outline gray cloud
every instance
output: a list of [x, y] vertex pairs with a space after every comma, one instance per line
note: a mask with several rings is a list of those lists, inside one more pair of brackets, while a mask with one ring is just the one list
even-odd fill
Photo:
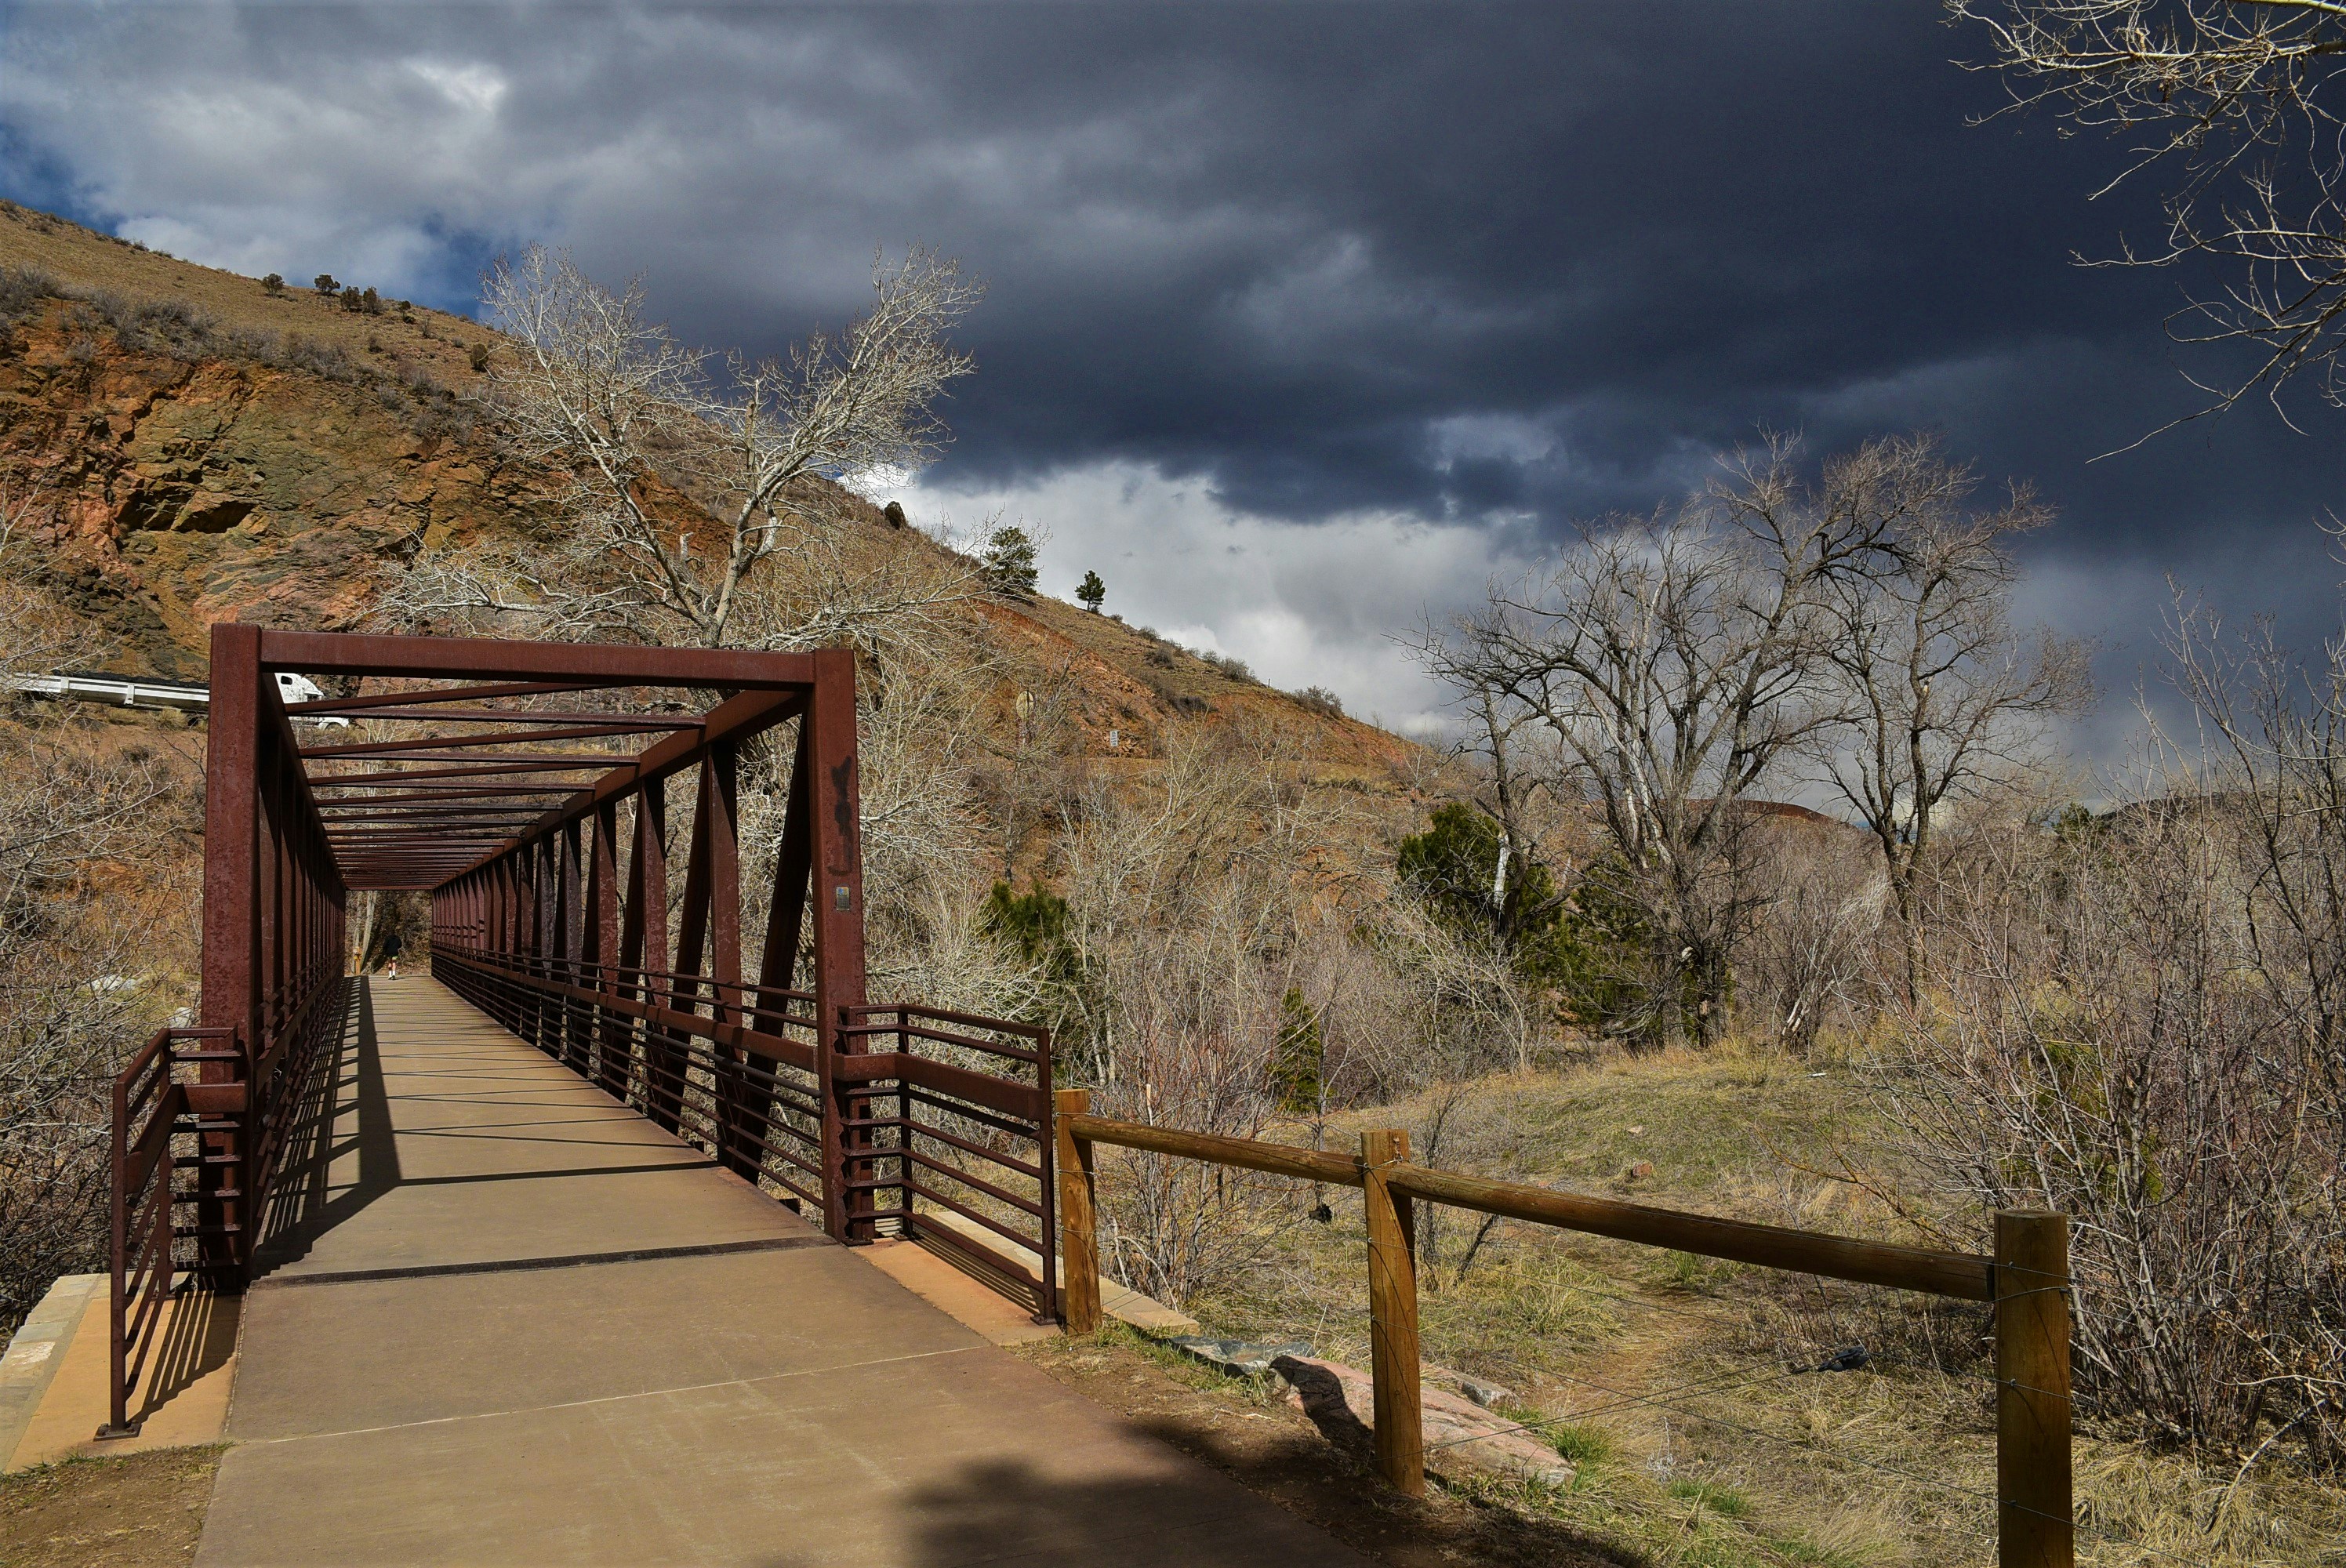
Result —
[[1934, 427], [1988, 475], [2032, 477], [2066, 518], [2039, 546], [2043, 612], [2138, 657], [2153, 627], [2145, 594], [2094, 590], [2180, 572], [2316, 630], [2336, 605], [2312, 524], [2334, 490], [2335, 423], [2302, 438], [2258, 408], [2093, 463], [2192, 405], [2157, 326], [2178, 280], [2070, 266], [2156, 221], [2139, 193], [2086, 205], [2114, 154], [2029, 120], [1966, 127], [1998, 89], [1949, 62], [1972, 46], [1928, 5], [1688, 4], [1665, 5], [862, 6], [848, 8], [21, 7], [0, 14], [0, 186], [197, 259], [299, 277], [321, 270], [462, 305], [488, 254], [535, 239], [567, 244], [599, 275], [645, 273], [659, 307], [696, 338], [769, 348], [855, 309], [872, 243], [923, 239], [963, 256], [994, 289], [967, 335], [984, 367], [950, 411], [960, 439], [913, 495], [933, 511], [1028, 513], [1056, 529], [1064, 575], [1127, 557], [1160, 622], [1188, 626], [1299, 685], [1321, 660], [1350, 701], [1402, 715], [1424, 700], [1375, 631], [1427, 602], [1439, 608], [1590, 513], [1651, 506], [1703, 475], [1711, 454], [1766, 424], [1805, 429], [1819, 450], [1891, 428]]

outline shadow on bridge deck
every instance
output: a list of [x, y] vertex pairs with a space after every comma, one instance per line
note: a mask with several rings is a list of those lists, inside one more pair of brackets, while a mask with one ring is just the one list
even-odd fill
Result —
[[198, 1558], [199, 1563], [946, 1564], [981, 1563], [1336, 1564], [1361, 1561], [1313, 1528], [1116, 1420], [934, 1309], [770, 1200], [497, 1027], [433, 981], [362, 983], [273, 1198], [257, 1281], [248, 1298], [226, 1455]]

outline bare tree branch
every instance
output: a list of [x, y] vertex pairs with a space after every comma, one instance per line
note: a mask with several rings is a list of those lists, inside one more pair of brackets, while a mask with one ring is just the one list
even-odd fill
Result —
[[2138, 252], [2129, 243], [2098, 264], [2159, 267], [2202, 256], [2235, 263], [2232, 281], [2169, 318], [2169, 331], [2185, 342], [2250, 344], [2259, 355], [2248, 373], [2203, 386], [2219, 411], [2260, 387], [2278, 405], [2281, 386], [2309, 372], [2327, 402], [2346, 401], [2338, 356], [2346, 344], [2346, 209], [2340, 204], [2346, 155], [2340, 120], [2323, 97], [2346, 51], [2346, 6], [2334, 0], [1944, 0], [1951, 16], [1985, 28], [1993, 58], [1978, 67], [2004, 73], [2014, 110], [2050, 105], [2073, 125], [2128, 139], [2128, 162], [2104, 191], [2161, 165], [2174, 170], [2164, 198], [2168, 231], [2161, 246]]
[[2055, 720], [2082, 713], [2093, 698], [2085, 647], [2042, 629], [2028, 633], [2011, 625], [2009, 601], [2019, 573], [2007, 541], [2050, 524], [2051, 513], [2018, 490], [2000, 508], [1977, 513], [1966, 505], [1974, 483], [1969, 469], [1945, 462], [1932, 440], [1906, 438], [1874, 442], [1834, 465], [1825, 483], [1850, 504], [1897, 521], [1892, 570], [1841, 578], [1825, 596], [1831, 624], [1826, 659], [1841, 690], [1842, 722], [1812, 735], [1810, 752], [1818, 769], [1877, 840], [1894, 907], [1905, 930], [1907, 995], [1917, 995], [1923, 964], [1918, 894], [1943, 820], [1953, 807], [2041, 759]]

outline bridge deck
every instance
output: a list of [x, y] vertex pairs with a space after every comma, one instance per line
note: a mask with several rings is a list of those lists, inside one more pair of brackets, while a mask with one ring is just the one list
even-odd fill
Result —
[[423, 978], [367, 984], [354, 1003], [304, 1148], [289, 1155], [244, 1321], [230, 1437], [198, 1563], [945, 1564], [988, 1563], [1338, 1564], [1361, 1561], [1316, 1530], [1128, 1427], [973, 1333]]

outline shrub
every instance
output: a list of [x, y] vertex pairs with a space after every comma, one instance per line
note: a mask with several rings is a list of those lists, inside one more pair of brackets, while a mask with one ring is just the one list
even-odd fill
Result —
[[1196, 656], [1209, 667], [1231, 679], [1255, 684], [1257, 678], [1249, 665], [1243, 659], [1209, 650], [1199, 650]]
[[2179, 599], [2167, 641], [2170, 679], [2187, 703], [2178, 769], [2150, 776], [2155, 792], [2103, 818], [2073, 809], [1982, 835], [1939, 891], [1929, 995], [1893, 1014], [1906, 1060], [1886, 1063], [1885, 1095], [1928, 1167], [1982, 1210], [2048, 1207], [2072, 1217], [2070, 1266], [2079, 1297], [2073, 1369], [2089, 1406], [2177, 1444], [2259, 1456], [2286, 1439], [2319, 1471], [2346, 1462], [2346, 1409], [2337, 1369], [2346, 1363], [2346, 1085], [2338, 1044], [2346, 1004], [2346, 646], [2300, 657], [2257, 623], [2234, 641], [2207, 606]]
[[365, 313], [372, 315], [380, 315], [383, 310], [383, 301], [376, 290], [369, 286], [360, 296], [361, 305]]
[[230, 328], [218, 334], [222, 347], [231, 352], [263, 362], [274, 363], [281, 357], [282, 341], [279, 334], [266, 330]]
[[321, 272], [313, 280], [313, 288], [320, 296], [332, 297], [339, 293], [341, 285], [331, 273]]
[[1325, 1038], [1319, 1016], [1310, 1007], [1300, 988], [1290, 984], [1281, 997], [1280, 1030], [1270, 1063], [1271, 1088], [1276, 1104], [1290, 1115], [1307, 1115], [1320, 1109], [1325, 1091]]
[[260, 282], [265, 292], [272, 296], [280, 296], [284, 289], [284, 281], [281, 275], [273, 271], [264, 276]]
[[1545, 1428], [1541, 1433], [1559, 1455], [1581, 1469], [1593, 1469], [1609, 1461], [1616, 1452], [1616, 1444], [1607, 1433], [1593, 1426], [1564, 1425]]
[[1043, 889], [1017, 895], [1007, 883], [996, 881], [980, 911], [986, 929], [1009, 943], [1029, 962], [1048, 966], [1065, 954], [1069, 911], [1066, 900]]
[[346, 353], [338, 346], [320, 342], [302, 334], [294, 333], [284, 340], [277, 362], [283, 368], [305, 371], [329, 380], [347, 383], [358, 380], [358, 373]]
[[1465, 802], [1452, 801], [1435, 809], [1427, 830], [1401, 841], [1396, 873], [1443, 925], [1463, 935], [1494, 941], [1516, 975], [1531, 987], [1556, 992], [1560, 1013], [1574, 1023], [1595, 1027], [1617, 1019], [1632, 998], [1621, 977], [1631, 965], [1643, 928], [1609, 887], [1604, 863], [1592, 866], [1566, 900], [1548, 866], [1521, 855], [1508, 860], [1502, 893], [1494, 900], [1502, 840], [1498, 826], [1487, 813]]
[[61, 294], [61, 285], [55, 277], [39, 270], [0, 267], [0, 319], [12, 321], [32, 314], [46, 300]]
[[362, 310], [362, 298], [359, 290], [354, 287], [346, 287], [340, 291], [340, 303], [344, 311], [355, 313]]
[[490, 350], [485, 344], [475, 343], [470, 346], [468, 352], [468, 360], [471, 369], [475, 372], [484, 372], [489, 366]]
[[136, 300], [107, 290], [85, 295], [72, 309], [68, 324], [88, 330], [103, 325], [113, 330], [122, 348], [137, 351], [195, 353], [210, 347], [215, 322], [208, 316], [181, 300]]
[[1326, 688], [1314, 686], [1293, 694], [1296, 700], [1304, 707], [1325, 717], [1337, 718], [1343, 716], [1344, 709], [1340, 698]]

